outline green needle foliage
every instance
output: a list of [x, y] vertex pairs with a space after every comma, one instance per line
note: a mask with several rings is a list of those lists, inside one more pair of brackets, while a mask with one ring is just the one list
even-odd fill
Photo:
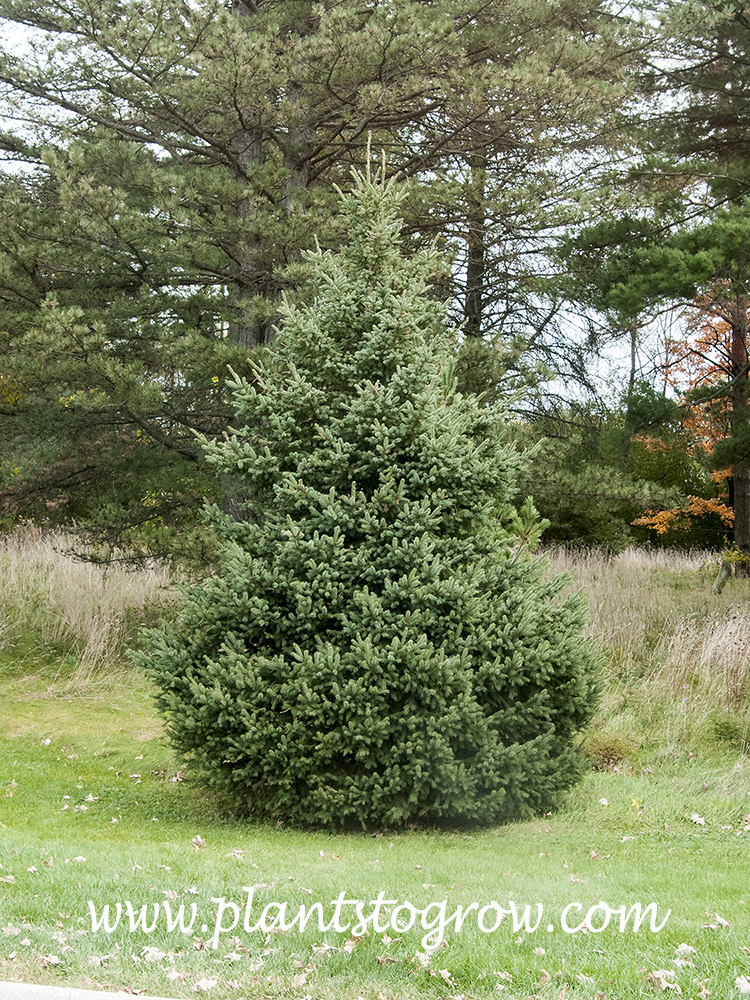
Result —
[[503, 414], [456, 392], [443, 308], [425, 293], [441, 262], [432, 250], [406, 260], [399, 251], [398, 188], [360, 176], [345, 203], [350, 244], [339, 253], [312, 252], [320, 293], [311, 306], [287, 306], [275, 347], [262, 355], [255, 382], [236, 382], [237, 430], [206, 448], [219, 474], [243, 480], [245, 517], [238, 523], [214, 507], [209, 519], [223, 542], [220, 573], [187, 593], [181, 618], [171, 629], [150, 631], [145, 653], [134, 656], [155, 680], [174, 744], [239, 813], [330, 826], [400, 824], [440, 820], [489, 823], [549, 809], [582, 772], [575, 736], [590, 718], [597, 699], [599, 657], [581, 637], [585, 613], [580, 597], [556, 600], [565, 579], [544, 580], [545, 563], [530, 552], [540, 526], [529, 501], [519, 516], [510, 505], [518, 457], [502, 440]]

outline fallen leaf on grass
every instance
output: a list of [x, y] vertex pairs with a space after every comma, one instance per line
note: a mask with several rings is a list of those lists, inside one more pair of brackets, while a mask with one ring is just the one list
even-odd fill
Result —
[[750, 994], [750, 981], [747, 977], [743, 976], [738, 976], [735, 981], [735, 984], [741, 994]]
[[177, 981], [184, 982], [187, 978], [187, 973], [179, 971], [175, 969], [171, 969], [166, 973], [166, 977], [171, 981]]
[[312, 949], [315, 954], [320, 955], [325, 954], [331, 951], [337, 951], [338, 948], [325, 942], [324, 941], [323, 945], [312, 945]]
[[193, 992], [206, 992], [214, 988], [218, 984], [218, 980], [203, 978], [193, 985]]
[[191, 844], [198, 850], [202, 849], [206, 847], [206, 841], [200, 835], [196, 835], [191, 841]]
[[681, 943], [681, 944], [675, 947], [675, 954], [679, 956], [684, 956], [696, 953], [696, 949], [693, 947], [685, 943]]
[[576, 975], [577, 981], [582, 984], [593, 984], [595, 980], [593, 978], [586, 975], [582, 973]]
[[396, 964], [396, 959], [391, 956], [386, 955], [382, 955], [377, 957], [377, 961], [379, 965], [391, 964]]
[[662, 970], [655, 970], [649, 973], [647, 979], [648, 983], [653, 986], [657, 986], [662, 990], [670, 989], [675, 991], [677, 995], [682, 993], [681, 987], [677, 984], [671, 981], [675, 976], [674, 971], [661, 969]]
[[2, 931], [5, 936], [15, 936], [21, 933], [21, 932], [18, 928], [11, 924], [9, 924], [2, 928]]
[[692, 813], [690, 817], [691, 821], [692, 821], [697, 825], [705, 826], [705, 818], [696, 813]]
[[41, 955], [37, 956], [37, 961], [43, 968], [49, 966], [56, 966], [62, 964], [60, 957], [56, 955], [51, 954], [47, 955]]
[[0, 878], [0, 882], [9, 883], [14, 883], [15, 879], [13, 875], [11, 874]]
[[363, 937], [352, 936], [345, 942], [343, 946], [343, 950], [348, 953], [351, 954], [353, 951], [360, 943], [364, 941]]
[[162, 958], [166, 957], [166, 953], [153, 946], [144, 946], [141, 950], [140, 954], [146, 961], [151, 963], [160, 961]]

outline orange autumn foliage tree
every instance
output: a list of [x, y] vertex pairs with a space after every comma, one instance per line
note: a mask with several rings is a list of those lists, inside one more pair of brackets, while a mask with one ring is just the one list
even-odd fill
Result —
[[728, 528], [734, 524], [734, 510], [718, 498], [711, 498], [707, 499], [690, 495], [685, 506], [668, 510], [656, 511], [649, 511], [643, 516], [633, 521], [633, 525], [646, 526], [652, 528], [659, 534], [664, 535], [670, 530], [675, 530], [679, 529], [689, 531], [692, 527], [692, 518], [705, 516], [711, 514], [717, 514]]
[[[725, 394], [717, 390], [731, 380], [733, 370], [731, 317], [725, 317], [721, 300], [709, 300], [706, 296], [698, 298], [688, 317], [684, 338], [667, 337], [664, 382], [679, 394], [682, 413], [682, 428], [688, 438], [688, 452], [697, 457], [708, 457], [719, 443], [731, 434], [731, 401]], [[728, 529], [734, 525], [734, 510], [729, 504], [728, 482], [732, 476], [732, 468], [712, 471], [710, 478], [717, 488], [717, 495], [710, 498], [690, 495], [683, 506], [658, 511], [650, 510], [631, 523], [635, 525], [648, 527], [663, 535], [670, 531], [691, 531], [695, 519], [715, 514]], [[660, 438], [649, 435], [637, 437], [648, 451], [658, 451], [667, 447]]]

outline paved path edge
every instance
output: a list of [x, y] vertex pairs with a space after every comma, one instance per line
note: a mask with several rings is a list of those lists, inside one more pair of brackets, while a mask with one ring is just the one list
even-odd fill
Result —
[[[134, 999], [134, 995], [124, 992], [116, 992], [81, 989], [64, 986], [53, 986], [16, 982], [9, 982], [1, 981], [0, 986], [0, 1000], [90, 1000], [94, 997], [114, 997]], [[148, 996], [140, 994], [136, 1000], [174, 1000], [174, 998], [165, 998]]]

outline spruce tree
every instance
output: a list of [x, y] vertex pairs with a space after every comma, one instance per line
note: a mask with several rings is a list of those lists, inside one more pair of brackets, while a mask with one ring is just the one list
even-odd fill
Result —
[[402, 192], [392, 183], [359, 176], [344, 204], [350, 243], [338, 253], [311, 251], [320, 295], [309, 306], [286, 305], [275, 346], [261, 356], [254, 379], [235, 382], [236, 429], [205, 447], [219, 473], [243, 479], [244, 519], [236, 522], [214, 507], [208, 517], [222, 543], [219, 573], [186, 593], [180, 618], [172, 627], [148, 632], [145, 650], [134, 657], [152, 676], [174, 745], [240, 814], [324, 825], [399, 825], [412, 821], [492, 822], [548, 810], [582, 773], [576, 737], [595, 709], [599, 658], [581, 635], [586, 611], [579, 596], [558, 599], [565, 579], [544, 580], [545, 562], [530, 551], [539, 527], [530, 502], [518, 516], [510, 504], [519, 456], [502, 441], [503, 413], [456, 391], [443, 307], [425, 293], [441, 262], [432, 250], [407, 260], [400, 252], [398, 206]]

